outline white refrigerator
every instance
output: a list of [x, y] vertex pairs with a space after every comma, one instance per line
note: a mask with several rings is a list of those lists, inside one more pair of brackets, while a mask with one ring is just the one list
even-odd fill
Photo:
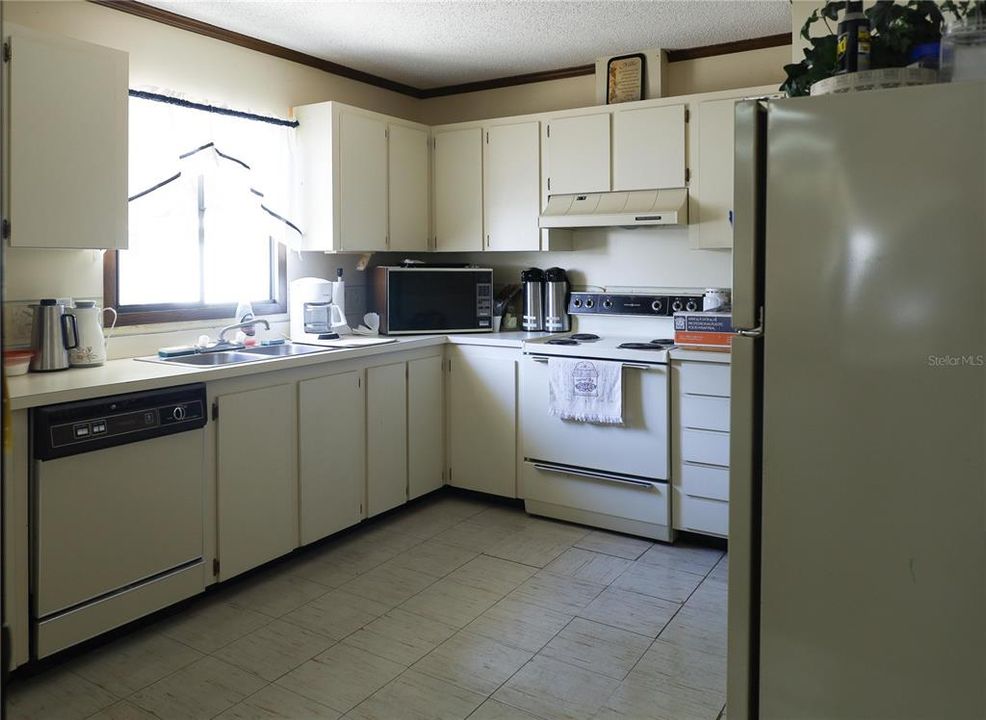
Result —
[[986, 85], [952, 84], [807, 98], [744, 102], [737, 106], [733, 312], [731, 459], [728, 677], [729, 720], [986, 718]]

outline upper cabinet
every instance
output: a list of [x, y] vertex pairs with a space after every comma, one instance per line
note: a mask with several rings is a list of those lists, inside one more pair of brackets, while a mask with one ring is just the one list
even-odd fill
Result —
[[434, 132], [434, 249], [441, 251], [480, 251], [484, 246], [483, 199], [483, 130], [478, 127]]
[[547, 122], [545, 129], [546, 182], [549, 194], [568, 194], [610, 191], [610, 112], [600, 112], [591, 114], [552, 119]]
[[690, 184], [690, 209], [692, 240], [694, 246], [705, 249], [731, 248], [733, 243], [733, 190], [734, 114], [736, 99], [708, 101], [693, 106], [695, 115], [694, 138], [692, 149], [695, 172]]
[[333, 102], [296, 107], [299, 175], [298, 193], [304, 234], [303, 250], [360, 252], [390, 250], [428, 250], [428, 127]]
[[613, 191], [626, 191], [684, 187], [686, 183], [685, 147], [686, 109], [684, 105], [672, 105], [629, 110], [616, 110], [613, 114]]
[[492, 126], [485, 129], [484, 184], [486, 250], [536, 251], [540, 249], [540, 231], [538, 223], [540, 208], [540, 130], [538, 121]]
[[10, 245], [22, 247], [121, 249], [127, 248], [128, 110], [128, 57], [127, 53], [76, 40], [17, 28], [5, 40], [9, 45], [9, 201]]

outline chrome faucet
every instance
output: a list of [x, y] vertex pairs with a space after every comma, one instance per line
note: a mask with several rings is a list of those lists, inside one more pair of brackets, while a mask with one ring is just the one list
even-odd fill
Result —
[[270, 330], [270, 324], [266, 319], [253, 317], [251, 314], [240, 322], [229, 325], [222, 328], [219, 333], [218, 340], [218, 346], [230, 343], [226, 338], [226, 333], [230, 331], [245, 328], [257, 324], [263, 325], [265, 329]]

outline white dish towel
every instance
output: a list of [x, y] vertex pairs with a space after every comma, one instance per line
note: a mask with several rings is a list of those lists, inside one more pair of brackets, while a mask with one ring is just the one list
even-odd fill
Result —
[[549, 379], [549, 414], [565, 420], [609, 424], [623, 424], [622, 363], [596, 360], [552, 357], [548, 359]]

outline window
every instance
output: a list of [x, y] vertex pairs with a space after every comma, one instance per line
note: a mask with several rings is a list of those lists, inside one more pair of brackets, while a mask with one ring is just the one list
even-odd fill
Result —
[[299, 240], [300, 230], [271, 207], [287, 207], [291, 173], [292, 127], [284, 121], [272, 122], [225, 114], [143, 97], [130, 98], [130, 170], [129, 249], [106, 253], [104, 264], [105, 303], [118, 309], [121, 324], [232, 317], [237, 301], [249, 299], [258, 315], [284, 312], [286, 291], [285, 243]]

